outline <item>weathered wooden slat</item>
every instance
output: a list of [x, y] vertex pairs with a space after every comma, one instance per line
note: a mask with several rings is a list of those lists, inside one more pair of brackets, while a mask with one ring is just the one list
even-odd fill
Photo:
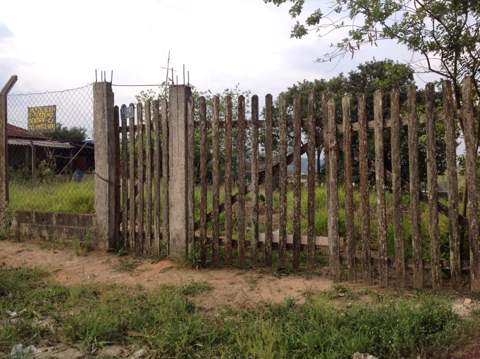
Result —
[[286, 159], [287, 155], [287, 128], [288, 122], [287, 105], [285, 96], [281, 95], [279, 99], [280, 121], [280, 151], [279, 158], [280, 162], [279, 173], [279, 197], [279, 208], [280, 212], [279, 221], [279, 257], [280, 267], [285, 267], [285, 261], [287, 238], [287, 193], [288, 176]]
[[370, 213], [368, 175], [369, 168], [368, 161], [368, 134], [366, 112], [366, 100], [364, 95], [358, 96], [358, 112], [359, 134], [359, 164], [360, 186], [361, 219], [361, 237], [362, 247], [363, 269], [364, 278], [370, 283], [372, 282], [371, 254], [370, 253], [370, 238], [371, 234], [370, 229]]
[[160, 202], [160, 192], [161, 156], [160, 143], [161, 129], [159, 107], [159, 101], [155, 99], [152, 103], [153, 140], [153, 186], [152, 190], [153, 202], [153, 250], [155, 255], [160, 255], [160, 235], [161, 225]]
[[232, 141], [233, 137], [232, 128], [233, 115], [232, 110], [232, 100], [231, 96], [227, 96], [226, 99], [225, 133], [225, 177], [224, 181], [225, 201], [224, 199], [225, 207], [225, 245], [224, 249], [225, 255], [225, 262], [230, 265], [232, 258], [232, 235], [233, 231], [232, 210], [232, 203], [231, 199], [232, 195]]
[[121, 215], [121, 180], [120, 175], [121, 153], [120, 134], [119, 130], [120, 120], [120, 112], [118, 106], [114, 106], [114, 134], [115, 142], [114, 146], [115, 150], [115, 182], [115, 213], [118, 214], [114, 216], [115, 218], [115, 227], [114, 241], [112, 242], [113, 248], [117, 251], [124, 248], [122, 239], [120, 235], [121, 229]]
[[327, 104], [328, 112], [328, 139], [329, 167], [328, 171], [329, 173], [328, 184], [329, 188], [328, 203], [328, 226], [329, 248], [329, 259], [330, 273], [333, 280], [338, 281], [341, 279], [340, 246], [338, 228], [338, 182], [337, 178], [338, 164], [338, 147], [336, 135], [335, 107], [335, 103], [333, 99], [329, 99]]
[[[247, 121], [246, 128], [254, 126], [264, 128], [265, 126], [265, 120], [259, 120], [255, 121]], [[408, 126], [408, 117], [402, 116], [401, 114], [400, 119], [401, 126]], [[384, 128], [386, 129], [391, 127], [391, 119], [387, 117], [384, 121]], [[302, 128], [307, 129], [308, 127], [308, 118], [301, 119], [301, 124]], [[359, 126], [358, 122], [352, 122], [352, 132], [355, 132], [359, 131]], [[374, 130], [374, 120], [368, 120], [367, 123], [368, 129]], [[339, 135], [343, 134], [342, 124], [337, 124], [337, 134]], [[316, 126], [321, 127], [323, 122], [322, 117], [316, 119]], [[280, 123], [274, 119], [273, 122], [273, 127], [279, 127]], [[232, 125], [233, 129], [238, 127], [238, 121], [233, 121]], [[194, 126], [196, 127], [200, 127], [199, 121], [195, 121]], [[293, 130], [293, 123], [289, 123], [288, 128]], [[224, 127], [224, 123], [220, 122], [220, 128]], [[211, 128], [211, 123], [207, 123], [207, 127]]]
[[273, 162], [273, 132], [272, 103], [272, 96], [267, 94], [266, 99], [265, 118], [266, 118], [265, 135], [265, 170], [266, 168], [265, 177], [265, 204], [266, 208], [265, 227], [265, 233], [266, 237], [265, 246], [265, 264], [269, 267], [272, 263], [272, 243], [273, 221], [273, 170], [272, 166]]
[[426, 86], [425, 91], [427, 143], [427, 187], [429, 211], [429, 231], [431, 251], [431, 265], [432, 285], [435, 289], [440, 287], [441, 283], [440, 250], [439, 233], [439, 223], [437, 203], [438, 201], [438, 187], [437, 176], [436, 153], [436, 132], [435, 125], [434, 102], [434, 87], [431, 83]]
[[391, 143], [392, 189], [393, 194], [392, 213], [393, 228], [394, 232], [395, 254], [395, 269], [397, 285], [401, 287], [405, 287], [405, 249], [403, 233], [401, 202], [401, 172], [400, 141], [400, 104], [399, 89], [395, 87], [391, 92], [391, 103], [390, 108], [392, 124], [391, 127]]
[[127, 120], [128, 114], [128, 109], [126, 105], [121, 105], [121, 123], [122, 127], [121, 136], [121, 166], [120, 164], [121, 172], [121, 192], [122, 214], [122, 232], [121, 236], [122, 240], [122, 248], [126, 249], [128, 246], [128, 178], [128, 165], [129, 161], [128, 154], [128, 141], [126, 127]]
[[237, 221], [238, 225], [238, 244], [239, 262], [240, 266], [245, 266], [245, 246], [246, 224], [245, 217], [246, 213], [245, 208], [246, 182], [245, 174], [246, 164], [245, 154], [246, 146], [246, 135], [245, 130], [246, 126], [245, 111], [245, 99], [243, 96], [239, 96], [238, 101], [238, 119], [239, 123], [238, 130], [238, 140], [237, 144], [238, 156], [238, 171], [239, 175], [238, 184], [238, 217]]
[[468, 200], [467, 205], [468, 235], [470, 246], [470, 270], [471, 290], [475, 292], [480, 292], [480, 264], [479, 241], [479, 219], [477, 169], [477, 145], [478, 139], [477, 137], [479, 124], [475, 117], [473, 105], [473, 81], [471, 77], [466, 77], [462, 84], [462, 114], [465, 131], [464, 135], [465, 141], [465, 174], [467, 197]]
[[219, 202], [220, 180], [220, 135], [219, 131], [220, 113], [220, 101], [218, 96], [215, 96], [213, 100], [212, 125], [212, 231], [213, 229], [212, 238], [212, 260], [213, 264], [217, 264], [219, 259], [219, 237], [220, 233], [219, 214]]
[[200, 129], [201, 133], [200, 142], [200, 177], [201, 183], [200, 208], [200, 241], [199, 245], [200, 259], [202, 265], [205, 265], [206, 261], [207, 245], [207, 194], [208, 189], [207, 176], [208, 152], [207, 133], [206, 103], [205, 97], [201, 97], [199, 104], [199, 116], [201, 125]]
[[326, 95], [322, 94], [321, 102], [322, 120], [322, 135], [324, 152], [325, 174], [326, 189], [327, 205], [329, 202], [329, 195], [330, 189], [328, 185], [329, 173], [329, 149], [328, 124], [328, 100]]
[[130, 230], [129, 241], [129, 249], [135, 252], [136, 236], [136, 169], [136, 158], [135, 153], [136, 147], [135, 140], [136, 136], [134, 128], [135, 118], [135, 105], [130, 103], [128, 113], [130, 128], [134, 130], [129, 133], [129, 200], [129, 226]]
[[151, 255], [153, 254], [152, 244], [152, 137], [151, 114], [151, 102], [146, 100], [145, 105], [145, 153], [145, 253]]
[[347, 267], [349, 280], [355, 280], [355, 251], [356, 249], [354, 233], [354, 214], [353, 191], [353, 168], [352, 145], [352, 138], [351, 105], [351, 100], [349, 96], [342, 97], [343, 137], [344, 168], [345, 186], [345, 214], [346, 236]]
[[460, 234], [460, 230], [458, 218], [459, 192], [458, 194], [458, 180], [456, 158], [456, 132], [454, 104], [452, 85], [450, 81], [443, 81], [443, 110], [445, 126], [446, 157], [447, 161], [448, 198], [449, 236], [450, 258], [450, 267], [452, 279], [456, 285], [459, 285], [461, 280]]
[[308, 163], [308, 173], [307, 177], [308, 187], [308, 196], [307, 209], [308, 213], [307, 218], [308, 226], [308, 230], [307, 234], [308, 236], [307, 257], [308, 267], [312, 269], [314, 265], [315, 247], [315, 238], [316, 234], [315, 221], [315, 210], [316, 174], [315, 168], [316, 158], [316, 135], [315, 106], [315, 94], [312, 90], [308, 97], [308, 143], [307, 147]]
[[383, 92], [380, 90], [376, 90], [374, 96], [374, 107], [375, 127], [374, 131], [375, 145], [375, 170], [376, 192], [376, 202], [378, 234], [379, 254], [380, 259], [379, 264], [380, 285], [386, 287], [388, 284], [388, 261], [387, 254], [386, 231], [386, 212], [385, 189], [384, 147], [383, 107]]
[[420, 210], [419, 195], [420, 191], [419, 180], [418, 157], [418, 120], [416, 110], [416, 89], [413, 83], [408, 90], [408, 111], [409, 115], [408, 134], [409, 162], [410, 207], [412, 227], [412, 237], [413, 259], [414, 270], [413, 271], [413, 284], [415, 288], [423, 288], [423, 269], [422, 248], [420, 226]]
[[166, 253], [169, 253], [169, 177], [169, 142], [168, 109], [168, 103], [166, 100], [162, 100], [160, 104], [161, 108], [161, 144], [162, 166], [161, 191], [162, 224], [162, 244]]
[[195, 139], [194, 116], [194, 105], [193, 96], [189, 96], [187, 100], [187, 137], [188, 141], [187, 146], [188, 146], [187, 157], [187, 198], [187, 222], [188, 226], [187, 235], [187, 255], [194, 254], [195, 236], [194, 228], [195, 198], [195, 185], [196, 181], [195, 170]]
[[137, 199], [137, 219], [138, 223], [137, 234], [137, 238], [136, 253], [140, 254], [144, 253], [145, 246], [144, 229], [144, 143], [143, 110], [143, 105], [138, 102], [137, 107], [137, 121], [139, 125], [137, 139], [137, 144], [138, 160], [137, 164], [138, 168], [138, 175], [137, 184], [138, 188]]
[[301, 153], [301, 103], [299, 97], [295, 97], [293, 105], [294, 109], [293, 117], [294, 125], [294, 181], [293, 192], [294, 196], [293, 219], [293, 268], [298, 269], [300, 264], [301, 236]]
[[[252, 261], [255, 263], [257, 259], [257, 250], [259, 238], [259, 189], [258, 166], [258, 126], [252, 124], [251, 137], [252, 148], [251, 169], [251, 184], [253, 188], [252, 201], [252, 210], [251, 221], [252, 239], [251, 251]], [[251, 100], [251, 121], [258, 122], [259, 114], [258, 96], [254, 95]]]

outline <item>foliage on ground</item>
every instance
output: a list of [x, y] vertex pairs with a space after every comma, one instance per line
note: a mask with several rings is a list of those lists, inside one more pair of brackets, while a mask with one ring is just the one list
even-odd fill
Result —
[[[86, 350], [108, 344], [135, 345], [149, 348], [153, 355], [160, 358], [323, 358], [327, 359], [348, 358], [355, 352], [367, 352], [382, 358], [416, 358], [416, 354], [446, 353], [470, 329], [471, 323], [460, 318], [453, 312], [448, 299], [420, 293], [409, 298], [389, 295], [374, 295], [365, 303], [345, 288], [337, 287], [332, 291], [318, 294], [310, 293], [305, 304], [300, 305], [291, 299], [279, 305], [260, 304], [252, 309], [221, 308], [213, 313], [194, 305], [194, 295], [207, 295], [211, 287], [206, 283], [193, 283], [180, 286], [165, 286], [154, 292], [115, 286], [87, 286], [67, 287], [49, 282], [40, 271], [21, 269], [0, 269], [0, 352], [6, 353], [17, 343], [40, 345], [45, 342], [54, 343], [82, 344]], [[52, 321], [52, 327], [39, 324], [46, 321]]]
[[10, 209], [15, 210], [33, 210], [51, 212], [76, 213], [94, 213], [94, 182], [93, 178], [87, 178], [81, 182], [58, 180], [51, 180], [43, 182], [19, 181], [11, 181], [9, 185], [10, 196], [9, 205]]

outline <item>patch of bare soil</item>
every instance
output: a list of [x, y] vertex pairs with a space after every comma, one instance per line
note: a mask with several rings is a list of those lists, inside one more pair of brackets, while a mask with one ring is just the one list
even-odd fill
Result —
[[147, 289], [152, 290], [166, 284], [179, 285], [195, 282], [207, 282], [213, 290], [196, 297], [199, 304], [208, 309], [219, 306], [226, 305], [241, 307], [250, 307], [262, 302], [279, 303], [289, 297], [294, 298], [300, 302], [304, 301], [305, 293], [331, 289], [333, 285], [332, 281], [321, 277], [308, 278], [293, 275], [278, 277], [253, 270], [246, 271], [235, 269], [209, 269], [195, 270], [189, 267], [180, 265], [168, 260], [163, 260], [155, 262], [127, 257], [121, 257], [100, 251], [89, 252], [86, 256], [77, 255], [73, 249], [50, 246], [37, 242], [26, 242], [0, 241], [0, 265], [11, 267], [29, 267], [42, 269], [50, 273], [53, 279], [65, 285], [100, 283], [105, 284], [115, 284], [131, 286], [141, 286]]
[[472, 340], [463, 348], [457, 354], [453, 355], [450, 359], [479, 359], [480, 357], [480, 332], [477, 337]]

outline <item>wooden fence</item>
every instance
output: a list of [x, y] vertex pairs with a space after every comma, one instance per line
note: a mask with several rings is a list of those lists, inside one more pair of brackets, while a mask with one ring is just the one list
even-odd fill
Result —
[[[421, 110], [417, 105], [416, 85], [409, 86], [406, 103], [400, 103], [400, 90], [376, 91], [373, 98], [373, 118], [367, 118], [367, 109], [371, 106], [364, 95], [343, 97], [340, 104], [327, 94], [309, 93], [306, 119], [302, 117], [301, 97], [296, 97], [291, 104], [281, 95], [275, 104], [271, 95], [266, 95], [264, 111], [260, 112], [258, 96], [253, 96], [248, 103], [250, 108], [247, 114], [245, 97], [200, 99], [185, 117], [186, 142], [188, 157], [185, 162], [189, 176], [187, 210], [194, 222], [188, 235], [188, 256], [202, 265], [236, 264], [243, 267], [258, 264], [280, 268], [315, 270], [321, 267], [323, 258], [327, 256], [329, 273], [336, 280], [363, 280], [385, 286], [439, 287], [447, 277], [458, 285], [462, 280], [462, 271], [469, 270], [472, 288], [478, 288], [480, 270], [479, 252], [477, 153], [479, 124], [475, 114], [471, 78], [463, 82], [462, 108], [457, 111], [450, 82], [444, 82], [441, 96], [436, 95], [433, 85], [427, 84]], [[169, 163], [168, 126], [172, 124], [166, 101], [141, 104], [133, 106], [121, 108], [120, 144], [121, 157], [121, 236], [127, 247], [144, 254], [167, 253], [169, 238], [168, 174], [178, 163]], [[439, 197], [436, 143], [440, 141], [445, 144], [446, 158], [447, 199]], [[457, 146], [458, 126], [463, 130], [465, 150], [465, 183], [462, 200], [459, 188]], [[425, 126], [427, 182], [420, 181], [419, 130]], [[321, 182], [316, 169], [316, 156], [322, 147], [325, 155], [325, 181]], [[317, 230], [320, 211], [326, 213], [327, 233]], [[408, 143], [408, 164], [401, 160], [403, 143]], [[302, 174], [301, 162], [306, 155], [309, 169]], [[438, 139], [436, 127], [440, 121], [445, 129]], [[440, 215], [448, 224], [448, 229], [438, 227]], [[322, 191], [326, 195], [325, 208], [320, 208]], [[460, 207], [466, 200], [467, 216], [463, 216]], [[401, 175], [408, 165], [408, 180]], [[321, 96], [321, 107], [316, 109], [317, 100]], [[422, 216], [429, 218], [422, 227]], [[373, 142], [373, 157], [368, 146]], [[404, 221], [410, 224], [407, 235]], [[463, 243], [467, 243], [467, 250], [461, 250]], [[463, 232], [468, 240], [462, 242]], [[374, 172], [373, 184], [369, 178]]]
[[115, 123], [119, 125], [118, 132], [120, 138], [118, 151], [120, 160], [118, 164], [119, 176], [121, 213], [120, 234], [118, 247], [122, 247], [139, 255], [166, 255], [168, 251], [168, 174], [168, 143], [167, 102], [151, 101], [144, 104], [140, 103], [121, 106], [119, 124], [118, 107], [115, 111], [116, 116]]

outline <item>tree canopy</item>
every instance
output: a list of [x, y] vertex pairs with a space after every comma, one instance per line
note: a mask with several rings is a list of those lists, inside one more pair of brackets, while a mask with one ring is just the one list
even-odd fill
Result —
[[420, 70], [436, 73], [453, 81], [457, 95], [460, 94], [459, 85], [462, 78], [467, 75], [473, 75], [475, 79], [475, 89], [480, 95], [480, 1], [476, 0], [332, 0], [331, 5], [315, 9], [307, 14], [303, 14], [309, 0], [263, 0], [267, 3], [272, 3], [278, 6], [285, 3], [290, 3], [289, 15], [298, 20], [292, 29], [291, 36], [300, 38], [312, 32], [324, 37], [333, 32], [339, 31], [344, 37], [339, 41], [332, 44], [332, 50], [320, 56], [319, 61], [330, 61], [335, 58], [357, 52], [365, 44], [377, 45], [381, 40], [394, 40], [423, 56], [426, 65]]

